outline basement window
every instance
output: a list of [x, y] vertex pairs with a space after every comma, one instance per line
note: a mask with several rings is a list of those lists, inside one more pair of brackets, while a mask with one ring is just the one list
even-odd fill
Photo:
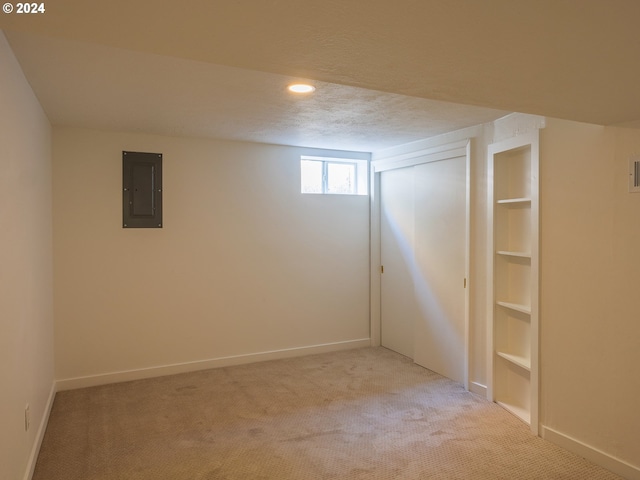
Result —
[[335, 194], [358, 195], [367, 195], [367, 184], [368, 164], [366, 160], [302, 156], [301, 161], [301, 192], [307, 194]]

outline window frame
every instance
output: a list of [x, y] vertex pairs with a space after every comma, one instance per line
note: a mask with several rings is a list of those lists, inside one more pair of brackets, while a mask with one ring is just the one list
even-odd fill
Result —
[[[321, 192], [307, 192], [303, 190], [302, 177], [302, 168], [300, 176], [302, 194], [331, 195], [345, 195], [368, 196], [368, 179], [369, 161], [360, 159], [313, 156], [302, 155], [300, 158], [300, 167], [303, 161], [311, 161], [320, 162], [322, 166], [322, 171]], [[336, 192], [329, 191], [328, 176], [329, 165], [349, 165], [353, 167], [354, 175], [354, 179], [352, 191], [348, 193]]]

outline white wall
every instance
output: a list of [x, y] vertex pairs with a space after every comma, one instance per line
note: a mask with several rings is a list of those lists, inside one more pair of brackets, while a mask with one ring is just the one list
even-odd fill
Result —
[[555, 432], [640, 468], [640, 415], [638, 408], [640, 393], [640, 316], [638, 306], [640, 278], [640, 193], [628, 194], [628, 162], [631, 155], [640, 153], [640, 131], [596, 126], [550, 119], [541, 134], [540, 172], [541, 214], [541, 379], [542, 424]]
[[[24, 76], [2, 32], [0, 32], [0, 386], [0, 480], [12, 480], [22, 478], [29, 469], [39, 440], [38, 431], [49, 407], [49, 401], [53, 386], [52, 243], [51, 186], [51, 129], [48, 121]], [[30, 404], [31, 428], [25, 433], [24, 414], [26, 403]]]
[[[54, 160], [56, 376], [63, 380], [302, 347], [369, 339], [369, 306], [368, 197], [305, 195], [300, 194], [299, 155], [319, 155], [316, 150], [257, 144], [55, 128], [54, 133]], [[122, 150], [163, 152], [164, 198], [163, 229], [122, 229]], [[112, 381], [124, 378], [117, 375], [106, 379]], [[62, 382], [63, 388], [79, 384]]]

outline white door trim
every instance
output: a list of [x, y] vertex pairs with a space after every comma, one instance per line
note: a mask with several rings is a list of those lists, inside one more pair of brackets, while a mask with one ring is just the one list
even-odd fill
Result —
[[459, 141], [403, 154], [374, 160], [371, 164], [370, 217], [370, 333], [372, 346], [380, 346], [381, 342], [381, 242], [380, 219], [380, 174], [384, 171], [438, 161], [461, 157], [466, 157], [466, 225], [465, 254], [465, 277], [466, 281], [464, 319], [465, 330], [464, 335], [465, 350], [464, 367], [464, 387], [469, 390], [470, 352], [469, 305], [470, 293], [470, 245], [471, 223], [471, 139], [467, 138]]
[[438, 146], [398, 155], [377, 159], [372, 161], [373, 172], [378, 173], [383, 171], [411, 166], [437, 161], [460, 157], [466, 155], [470, 141], [470, 138], [459, 141]]

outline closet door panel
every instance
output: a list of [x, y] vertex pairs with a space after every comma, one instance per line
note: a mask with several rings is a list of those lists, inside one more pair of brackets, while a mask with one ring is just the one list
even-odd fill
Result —
[[465, 286], [467, 225], [466, 198], [467, 190], [466, 157], [460, 157], [422, 164], [414, 167], [414, 246], [416, 266], [414, 274], [414, 284], [417, 312], [415, 328], [414, 361], [420, 365], [461, 383], [465, 381]]
[[413, 238], [414, 232], [414, 205], [413, 192], [414, 172], [412, 167], [397, 169], [381, 173], [381, 262], [384, 269], [381, 279], [381, 345], [413, 359], [415, 318], [416, 314], [413, 275], [415, 269], [414, 246]]

